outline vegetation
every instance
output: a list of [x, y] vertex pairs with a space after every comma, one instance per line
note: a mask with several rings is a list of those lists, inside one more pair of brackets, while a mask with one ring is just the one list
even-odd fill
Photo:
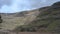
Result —
[[0, 16], [0, 23], [2, 23], [1, 14]]

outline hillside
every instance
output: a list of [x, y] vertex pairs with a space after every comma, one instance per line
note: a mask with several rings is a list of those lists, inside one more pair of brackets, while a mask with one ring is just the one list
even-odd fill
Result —
[[60, 32], [60, 2], [58, 2], [54, 3], [52, 6], [44, 7], [39, 9], [39, 15], [35, 18], [36, 19], [32, 21], [28, 24], [23, 25], [18, 27], [19, 28], [14, 29], [17, 31], [22, 31], [35, 32], [35, 31], [40, 32]]
[[[28, 24], [28, 22], [30, 22], [34, 20], [39, 13], [38, 9], [35, 10], [27, 11], [26, 11], [14, 13], [0, 13], [2, 17], [3, 21], [3, 23], [1, 23], [1, 28], [4, 29], [12, 30], [18, 26], [23, 25], [26, 23]], [[36, 13], [37, 13], [37, 14], [36, 15]]]

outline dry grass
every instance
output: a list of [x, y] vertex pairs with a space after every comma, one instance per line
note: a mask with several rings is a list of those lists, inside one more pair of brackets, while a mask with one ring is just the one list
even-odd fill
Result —
[[17, 27], [21, 25], [23, 25], [27, 24], [32, 21], [36, 18], [36, 15], [35, 14], [39, 12], [37, 11], [33, 12], [29, 12], [28, 14], [25, 15], [27, 16], [20, 17], [16, 17], [13, 15], [4, 15], [6, 16], [2, 15], [3, 23], [1, 25], [2, 30], [3, 29], [7, 29], [12, 30]]

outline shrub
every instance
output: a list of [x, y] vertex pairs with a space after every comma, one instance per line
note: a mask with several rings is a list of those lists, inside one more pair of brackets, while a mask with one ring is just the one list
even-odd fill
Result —
[[0, 23], [2, 23], [1, 14], [0, 16]]

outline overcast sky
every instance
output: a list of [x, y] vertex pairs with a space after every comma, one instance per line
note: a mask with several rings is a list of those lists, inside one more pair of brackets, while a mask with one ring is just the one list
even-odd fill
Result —
[[58, 1], [60, 1], [60, 0], [0, 0], [0, 12], [8, 13], [19, 12], [17, 11], [27, 10], [31, 9], [38, 8], [45, 6], [48, 6]]

